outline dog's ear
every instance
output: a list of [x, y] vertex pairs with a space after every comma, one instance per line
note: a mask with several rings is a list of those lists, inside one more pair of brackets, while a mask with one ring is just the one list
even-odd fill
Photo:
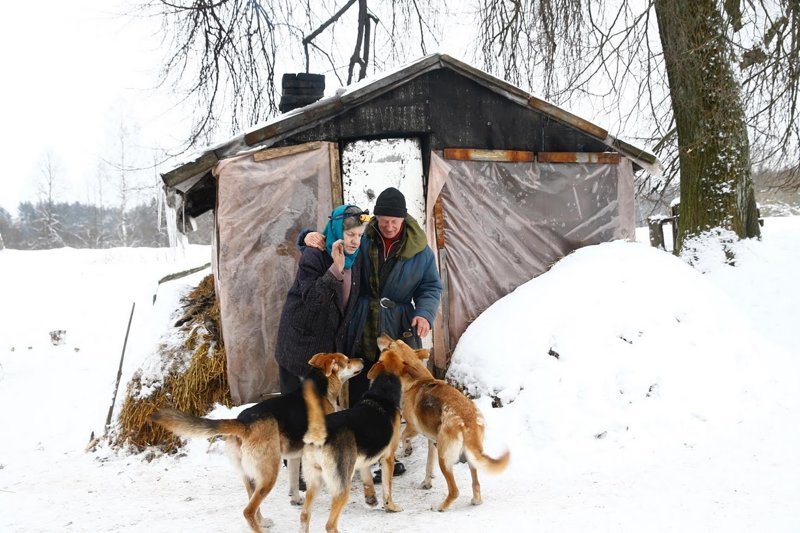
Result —
[[416, 349], [415, 353], [418, 359], [422, 361], [427, 360], [430, 354], [430, 350], [428, 349]]
[[325, 373], [326, 377], [330, 377], [334, 373], [338, 373], [339, 366], [337, 360], [332, 358], [327, 363], [325, 367]]
[[379, 361], [372, 366], [367, 375], [367, 378], [371, 380], [378, 376], [378, 375], [386, 371], [383, 363]]
[[417, 367], [406, 362], [403, 362], [403, 367], [402, 374], [408, 375], [410, 377], [415, 380], [423, 378], [425, 376]]
[[323, 364], [321, 360], [323, 355], [326, 355], [323, 353], [318, 353], [314, 355], [313, 355], [309, 361], [308, 362], [309, 365], [318, 368], [322, 368]]
[[377, 345], [381, 351], [386, 350], [393, 340], [390, 336], [383, 332], [377, 340]]

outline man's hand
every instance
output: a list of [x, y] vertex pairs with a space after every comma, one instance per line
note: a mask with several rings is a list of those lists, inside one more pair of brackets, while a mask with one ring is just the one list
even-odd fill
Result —
[[341, 239], [334, 242], [332, 246], [332, 256], [333, 262], [336, 267], [341, 274], [344, 269], [345, 260], [343, 239], [342, 241]]
[[420, 337], [425, 337], [429, 333], [431, 328], [429, 322], [424, 318], [419, 316], [415, 316], [411, 321], [411, 326], [412, 328], [416, 327], [417, 335]]
[[317, 248], [325, 252], [325, 238], [323, 234], [318, 232], [309, 232], [304, 238], [304, 244], [307, 246]]

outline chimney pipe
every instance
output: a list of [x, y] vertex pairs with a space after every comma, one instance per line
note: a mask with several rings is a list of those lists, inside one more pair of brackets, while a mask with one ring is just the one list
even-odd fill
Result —
[[294, 74], [283, 74], [282, 81], [282, 94], [279, 106], [279, 110], [284, 113], [291, 110], [308, 105], [322, 98], [324, 94], [325, 86], [325, 76], [321, 74], [299, 73]]

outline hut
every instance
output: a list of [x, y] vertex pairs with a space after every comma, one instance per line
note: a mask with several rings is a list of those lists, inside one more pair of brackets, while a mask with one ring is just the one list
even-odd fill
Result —
[[282, 114], [200, 154], [162, 176], [167, 192], [174, 198], [179, 227], [186, 227], [191, 219], [213, 208], [215, 220], [213, 267], [228, 361], [228, 377], [234, 402], [248, 403], [278, 391], [277, 370], [273, 356], [276, 332], [285, 295], [295, 275], [297, 260], [296, 237], [303, 228], [322, 228], [332, 207], [345, 202], [372, 209], [376, 196], [387, 186], [397, 186], [407, 197], [411, 214], [426, 228], [430, 244], [437, 256], [445, 291], [432, 336], [433, 366], [440, 376], [446, 369], [450, 356], [466, 327], [487, 307], [577, 248], [610, 240], [634, 238], [634, 171], [657, 169], [657, 158], [609, 134], [606, 130], [450, 56], [433, 54], [379, 77], [363, 81], [307, 105]]

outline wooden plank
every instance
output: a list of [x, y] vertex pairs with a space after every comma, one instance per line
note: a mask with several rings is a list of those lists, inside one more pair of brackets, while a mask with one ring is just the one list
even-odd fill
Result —
[[537, 155], [538, 161], [542, 163], [573, 163], [610, 164], [618, 164], [620, 160], [620, 153], [612, 152], [539, 152]]
[[433, 211], [434, 217], [435, 231], [437, 243], [437, 248], [441, 249], [445, 247], [445, 237], [444, 216], [441, 196], [435, 202]]
[[643, 161], [652, 165], [656, 165], [658, 161], [655, 155], [646, 152], [636, 147], [617, 138], [613, 139], [612, 146], [621, 152], [632, 157], [640, 159]]
[[533, 108], [557, 119], [601, 140], [605, 140], [608, 136], [608, 131], [600, 127], [550, 103], [535, 97], [531, 96], [528, 101], [528, 105]]
[[209, 151], [204, 153], [194, 160], [178, 167], [166, 173], [162, 174], [162, 180], [167, 187], [174, 187], [182, 182], [198, 175], [207, 172], [219, 161], [214, 151]]
[[444, 376], [450, 365], [452, 354], [449, 332], [449, 279], [447, 265], [447, 255], [445, 247], [438, 250], [439, 257], [440, 279], [442, 286], [441, 301], [442, 323], [442, 333], [444, 350], [444, 354], [437, 354], [434, 358], [434, 366], [440, 375]]
[[343, 204], [343, 190], [340, 167], [340, 160], [338, 146], [336, 142], [330, 142], [328, 143], [331, 184], [332, 208]]
[[506, 97], [519, 103], [525, 103], [531, 96], [529, 93], [510, 83], [445, 54], [442, 54], [441, 59], [442, 63], [451, 69], [496, 92]]
[[244, 141], [247, 146], [253, 146], [265, 141], [284, 134], [297, 132], [312, 127], [317, 123], [330, 118], [343, 111], [344, 107], [339, 98], [326, 98], [298, 110], [293, 110], [287, 117], [245, 134]]
[[404, 68], [383, 77], [354, 90], [346, 92], [341, 96], [341, 100], [344, 105], [348, 107], [355, 105], [363, 101], [376, 97], [429, 71], [440, 67], [439, 62], [438, 54], [433, 54]]
[[507, 162], [533, 162], [535, 159], [535, 153], [530, 151], [506, 150], [492, 150], [478, 149], [456, 148], [444, 148], [443, 153], [445, 159], [472, 161]]
[[291, 146], [265, 149], [254, 153], [253, 156], [254, 161], [259, 162], [278, 158], [301, 153], [318, 149], [321, 145], [321, 141], [316, 141], [314, 142], [307, 143]]

